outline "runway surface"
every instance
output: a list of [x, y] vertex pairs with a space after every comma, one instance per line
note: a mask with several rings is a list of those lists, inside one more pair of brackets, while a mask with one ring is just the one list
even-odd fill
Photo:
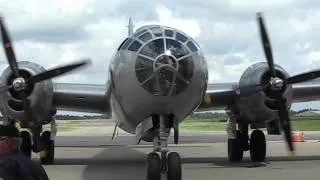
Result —
[[[127, 133], [123, 133], [121, 134], [113, 140], [111, 139], [112, 135], [111, 133], [103, 133], [97, 134], [91, 133], [86, 133], [84, 136], [79, 133], [75, 135], [68, 133], [63, 133], [59, 136], [57, 136], [56, 145], [62, 147], [74, 147], [93, 146], [116, 145], [135, 145], [135, 136], [131, 135]], [[227, 142], [227, 136], [226, 132], [181, 132], [179, 139], [179, 144], [210, 143], [216, 143]], [[306, 131], [308, 132], [303, 132], [305, 140], [315, 140], [320, 139], [320, 132]], [[284, 137], [281, 135], [266, 135], [266, 139], [269, 141], [282, 141]], [[168, 143], [173, 143], [173, 138], [174, 137], [170, 136]], [[146, 145], [151, 143], [141, 141], [141, 144]]]
[[[306, 142], [297, 143], [297, 156], [293, 157], [288, 156], [286, 150], [286, 146], [282, 141], [282, 136], [267, 136], [268, 141], [267, 146], [267, 160], [263, 163], [254, 163], [249, 160], [249, 152], [245, 153], [244, 161], [240, 163], [229, 163], [227, 157], [227, 150], [226, 137], [225, 133], [187, 133], [182, 135], [181, 140], [182, 143], [178, 145], [170, 145], [170, 150], [179, 152], [182, 158], [183, 164], [183, 180], [219, 180], [244, 179], [249, 180], [257, 179], [261, 180], [274, 179], [290, 180], [301, 179], [319, 179], [320, 169], [320, 133], [316, 132], [308, 132], [304, 134], [306, 139], [313, 139]], [[44, 166], [51, 180], [59, 180], [63, 179], [72, 180], [93, 180], [97, 179], [118, 180], [145, 180], [145, 162], [146, 154], [152, 150], [152, 146], [148, 145], [133, 145], [134, 137], [127, 135], [120, 135], [116, 141], [110, 141], [110, 137], [96, 136], [79, 136], [73, 137], [69, 136], [57, 136], [56, 160], [55, 165], [50, 165]]]

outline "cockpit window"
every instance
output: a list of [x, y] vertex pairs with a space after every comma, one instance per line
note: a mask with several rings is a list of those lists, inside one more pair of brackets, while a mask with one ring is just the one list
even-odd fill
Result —
[[183, 45], [177, 41], [175, 40], [170, 39], [166, 39], [166, 44], [167, 50], [170, 50], [170, 53], [176, 57], [178, 59], [183, 56], [187, 55], [189, 52], [187, 48]]
[[153, 41], [152, 41], [143, 47], [140, 53], [144, 55], [148, 56], [152, 58], [156, 58], [159, 55], [163, 53], [164, 53], [164, 46], [163, 39], [158, 39]]
[[135, 67], [137, 77], [140, 83], [144, 81], [149, 77], [152, 75], [153, 71], [153, 61], [149, 59], [139, 56], [138, 56]]
[[139, 36], [148, 30], [146, 29], [144, 29], [138, 32], [133, 36], [137, 37]]
[[162, 36], [162, 29], [159, 27], [154, 27], [150, 28], [150, 29], [156, 37], [158, 37]]
[[134, 41], [130, 46], [128, 49], [128, 50], [132, 51], [136, 51], [134, 52], [138, 51], [138, 49], [143, 45], [137, 41]]
[[177, 31], [176, 36], [177, 40], [182, 41], [180, 42], [185, 42], [187, 39], [187, 37], [178, 32]]
[[140, 36], [139, 39], [140, 39], [145, 42], [146, 42], [151, 39], [152, 39], [152, 35], [148, 32], [146, 32], [146, 33]]
[[196, 46], [195, 46], [193, 42], [189, 41], [188, 41], [187, 45], [190, 49], [193, 53], [194, 52], [198, 50]]
[[129, 48], [130, 49], [138, 50], [138, 56], [135, 63], [135, 70], [137, 78], [141, 86], [148, 92], [156, 96], [174, 96], [184, 91], [188, 86], [193, 76], [194, 68], [194, 60], [191, 52], [198, 51], [199, 47], [191, 39], [182, 33], [165, 27], [157, 26], [144, 27], [146, 31], [142, 31], [137, 35], [134, 36], [140, 39], [132, 43]]
[[165, 35], [169, 37], [173, 37], [173, 31], [171, 30], [167, 30], [169, 29], [165, 30]]
[[128, 39], [127, 37], [120, 45], [117, 50], [121, 50], [120, 49], [123, 45]]
[[123, 45], [120, 49], [123, 49], [121, 50], [127, 49], [127, 48], [132, 41], [132, 39], [127, 39]]
[[193, 72], [193, 68], [194, 70], [192, 58], [190, 55], [189, 57], [187, 57], [179, 61], [178, 60], [179, 66], [179, 72], [185, 79], [190, 80], [192, 78]]

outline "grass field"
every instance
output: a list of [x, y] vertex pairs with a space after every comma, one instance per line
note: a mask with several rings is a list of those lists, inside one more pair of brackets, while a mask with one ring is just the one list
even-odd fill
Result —
[[[191, 118], [186, 120], [180, 124], [180, 128], [183, 130], [202, 131], [224, 131], [226, 127], [226, 122], [219, 122], [219, 120], [214, 118], [210, 119], [201, 119]], [[320, 131], [320, 118], [318, 117], [300, 117], [298, 118], [292, 118], [291, 123], [293, 131], [294, 130], [313, 131]]]
[[219, 122], [219, 120], [214, 118], [212, 119], [201, 119], [191, 118], [193, 119], [188, 119], [181, 123], [180, 125], [180, 129], [184, 130], [201, 131], [224, 131], [226, 127], [226, 122]]
[[295, 121], [296, 120], [290, 122], [292, 122], [292, 126], [293, 130], [297, 130], [300, 129], [298, 130], [311, 131], [319, 131], [320, 129], [320, 119], [318, 120], [311, 120]]

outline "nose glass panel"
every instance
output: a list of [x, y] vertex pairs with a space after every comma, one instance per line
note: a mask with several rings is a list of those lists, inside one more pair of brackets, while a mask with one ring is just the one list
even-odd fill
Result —
[[186, 89], [193, 75], [193, 71], [194, 67], [193, 60], [189, 50], [185, 45], [178, 41], [174, 39], [160, 38], [161, 39], [156, 39], [148, 43], [142, 48], [138, 54], [138, 57], [136, 61], [136, 75], [138, 80], [141, 84], [144, 89], [150, 93], [157, 96], [172, 96], [177, 94], [181, 92]]

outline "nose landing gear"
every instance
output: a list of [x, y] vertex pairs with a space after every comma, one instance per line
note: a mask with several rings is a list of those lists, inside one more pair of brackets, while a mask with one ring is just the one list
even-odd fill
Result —
[[148, 154], [147, 157], [146, 165], [147, 175], [147, 180], [160, 180], [162, 175], [162, 174], [166, 175], [168, 180], [181, 180], [182, 178], [182, 174], [181, 159], [180, 155], [176, 152], [169, 152], [167, 146], [167, 142], [169, 135], [171, 127], [167, 125], [169, 120], [167, 117], [163, 116], [156, 116], [152, 118], [156, 118], [155, 122], [159, 123], [159, 128], [158, 135], [154, 137], [154, 151]]

